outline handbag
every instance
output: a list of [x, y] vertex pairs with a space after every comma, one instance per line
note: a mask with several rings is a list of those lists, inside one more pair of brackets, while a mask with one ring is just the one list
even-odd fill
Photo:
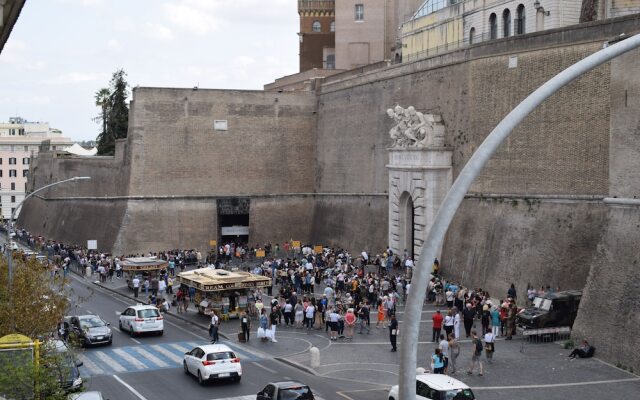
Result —
[[261, 327], [259, 327], [257, 333], [257, 337], [260, 338], [264, 338], [265, 336], [265, 330]]

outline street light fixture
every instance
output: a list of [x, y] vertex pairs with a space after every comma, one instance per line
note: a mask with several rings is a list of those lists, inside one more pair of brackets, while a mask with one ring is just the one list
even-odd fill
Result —
[[84, 175], [79, 177], [75, 177], [55, 182], [44, 186], [28, 194], [12, 211], [7, 232], [5, 254], [6, 252], [8, 263], [8, 287], [10, 292], [12, 286], [13, 272], [13, 258], [11, 242], [11, 231], [13, 228], [13, 223], [15, 214], [25, 201], [32, 196], [37, 193], [44, 190], [57, 185], [64, 183], [77, 181], [82, 180], [88, 180], [92, 178]]

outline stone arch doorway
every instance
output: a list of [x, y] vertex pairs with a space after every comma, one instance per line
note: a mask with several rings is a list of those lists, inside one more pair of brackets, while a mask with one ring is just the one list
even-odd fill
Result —
[[402, 251], [406, 250], [407, 254], [413, 258], [414, 258], [414, 247], [415, 239], [414, 241], [415, 225], [415, 209], [412, 195], [405, 191], [401, 194], [399, 202], [399, 216], [400, 250]]

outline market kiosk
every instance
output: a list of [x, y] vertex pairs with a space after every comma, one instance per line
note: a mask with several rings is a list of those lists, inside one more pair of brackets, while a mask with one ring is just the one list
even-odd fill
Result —
[[132, 258], [126, 258], [121, 261], [122, 270], [128, 286], [129, 288], [133, 289], [133, 285], [132, 281], [135, 276], [139, 277], [141, 288], [145, 278], [150, 280], [155, 277], [156, 278], [160, 278], [160, 271], [167, 269], [167, 261], [155, 258], [156, 257], [134, 257]]
[[271, 286], [271, 278], [240, 271], [229, 271], [221, 269], [203, 268], [180, 273], [177, 278], [177, 282], [190, 288], [196, 288], [195, 302], [198, 306], [198, 312], [204, 314], [206, 309], [211, 308], [224, 318], [238, 318], [241, 313], [247, 309], [249, 292], [253, 289], [264, 288]]

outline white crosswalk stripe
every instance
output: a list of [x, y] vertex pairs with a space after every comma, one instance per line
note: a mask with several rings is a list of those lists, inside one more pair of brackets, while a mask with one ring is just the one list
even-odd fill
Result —
[[114, 353], [130, 364], [136, 368], [141, 370], [144, 369], [148, 369], [148, 366], [144, 364], [140, 361], [128, 353], [123, 350], [119, 348], [113, 350]]
[[101, 368], [89, 358], [81, 354], [80, 356], [79, 354], [79, 359], [83, 364], [83, 366], [89, 369], [92, 375], [100, 375], [105, 373], [105, 371]]
[[141, 347], [132, 347], [131, 349], [132, 351], [137, 353], [144, 358], [151, 361], [153, 363], [159, 367], [164, 368], [171, 366], [167, 363]]
[[[87, 349], [80, 357], [86, 367], [81, 369], [81, 374], [86, 377], [90, 376], [110, 374], [125, 372], [135, 372], [145, 370], [152, 370], [164, 368], [178, 368], [182, 365], [184, 354], [196, 347], [205, 345], [208, 343], [186, 342], [175, 342], [150, 345], [144, 344], [121, 347], [105, 347], [98, 349]], [[229, 342], [229, 346], [243, 362], [257, 361], [265, 358], [256, 355]]]
[[97, 358], [104, 363], [110, 368], [117, 372], [126, 372], [127, 370], [126, 368], [121, 365], [116, 361], [103, 352], [99, 351], [94, 353]]
[[166, 357], [171, 360], [177, 364], [182, 364], [182, 359], [183, 358], [178, 356], [166, 349], [161, 346], [157, 345], [152, 345], [151, 348]]

